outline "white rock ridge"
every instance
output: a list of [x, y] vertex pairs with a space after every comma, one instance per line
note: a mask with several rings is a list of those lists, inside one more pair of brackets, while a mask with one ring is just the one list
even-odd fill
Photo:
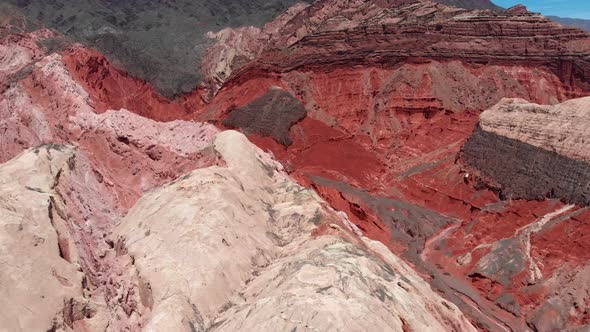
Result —
[[227, 163], [227, 167], [214, 166], [196, 170], [168, 185], [148, 193], [139, 200], [115, 231], [119, 243], [124, 243], [140, 274], [151, 290], [152, 314], [147, 323], [146, 331], [199, 331], [208, 329], [222, 331], [269, 331], [298, 329], [313, 331], [355, 331], [364, 330], [387, 331], [476, 331], [454, 305], [443, 300], [410, 268], [381, 244], [356, 236], [345, 228], [342, 218], [312, 191], [296, 184], [283, 174], [280, 166], [248, 141], [243, 135], [233, 131], [226, 131], [217, 135], [214, 141], [215, 148]]

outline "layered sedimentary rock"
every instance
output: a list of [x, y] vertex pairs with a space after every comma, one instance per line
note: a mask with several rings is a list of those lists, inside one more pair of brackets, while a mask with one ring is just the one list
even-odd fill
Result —
[[[279, 87], [301, 100], [308, 115], [290, 129], [291, 146], [285, 147], [270, 138], [250, 133], [249, 137], [259, 146], [271, 151], [299, 182], [312, 187], [335, 208], [346, 212], [350, 220], [368, 236], [385, 244], [430, 278], [430, 284], [456, 305], [484, 330], [549, 331], [556, 328], [584, 328], [589, 314], [575, 302], [586, 301], [586, 289], [573, 279], [587, 264], [587, 248], [588, 213], [584, 208], [566, 206], [554, 199], [538, 201], [512, 200], [479, 181], [458, 162], [460, 150], [477, 126], [479, 112], [492, 106], [505, 97], [516, 97], [543, 104], [555, 104], [572, 97], [588, 94], [585, 70], [588, 57], [588, 37], [584, 32], [560, 26], [519, 6], [501, 12], [471, 11], [425, 2], [321, 1], [300, 10], [273, 34], [264, 29], [232, 30], [234, 34], [210, 50], [212, 58], [219, 49], [244, 55], [231, 57], [240, 60], [223, 63], [222, 56], [210, 63], [222, 63], [223, 75], [212, 70], [213, 95], [198, 118], [223, 120], [229, 111], [245, 106], [262, 97], [272, 87]], [[248, 52], [240, 53], [245, 46], [231, 47], [240, 34], [251, 43], [266, 41], [265, 48], [248, 47]], [[562, 292], [556, 280], [578, 290], [572, 295]], [[570, 244], [559, 251], [551, 236]]]
[[[411, 135], [428, 132], [428, 124], [438, 131], [444, 122], [457, 120], [473, 123], [477, 117], [468, 115], [441, 116], [429, 122], [437, 113], [477, 111], [487, 109], [505, 97], [523, 98], [537, 103], [552, 104], [588, 93], [585, 70], [590, 49], [588, 35], [582, 31], [558, 25], [539, 15], [514, 9], [507, 11], [471, 11], [426, 1], [376, 2], [334, 0], [317, 2], [307, 7], [301, 5], [263, 28], [224, 30], [217, 45], [209, 49], [203, 71], [208, 73], [204, 86], [207, 102], [195, 118], [202, 120], [223, 120], [229, 110], [242, 107], [263, 96], [271, 87], [279, 87], [299, 99], [307, 109], [307, 117], [292, 128], [293, 147], [286, 153], [276, 147], [272, 152], [301, 165], [307, 158], [294, 157], [299, 153], [313, 155], [314, 160], [306, 163], [310, 167], [332, 167], [345, 168], [346, 162], [328, 162], [318, 150], [328, 151], [336, 140], [354, 141], [351, 147], [335, 150], [334, 160], [340, 159], [340, 155], [359, 153], [359, 148], [396, 159], [399, 153], [391, 154], [390, 149], [400, 147], [412, 155], [426, 151], [439, 144], [425, 135], [419, 152], [404, 148], [404, 141]], [[369, 177], [383, 169], [383, 163], [372, 163], [367, 172]], [[461, 133], [454, 133], [444, 141], [452, 144], [466, 136]], [[354, 172], [342, 170], [348, 182]], [[260, 142], [267, 148], [274, 143]], [[460, 128], [468, 132], [471, 128]], [[310, 143], [320, 141], [322, 145]]]
[[590, 201], [590, 175], [588, 171], [590, 161], [588, 124], [590, 123], [590, 99], [582, 98], [551, 106], [532, 104], [520, 99], [505, 99], [495, 106], [481, 114], [478, 127], [463, 149], [465, 161], [472, 166], [501, 190], [504, 195], [516, 198], [535, 199], [558, 198], [567, 202], [588, 205]]
[[[567, 88], [570, 95], [587, 88], [588, 56], [590, 45], [587, 34], [579, 30], [554, 23], [540, 15], [518, 10], [498, 11], [470, 11], [428, 1], [406, 1], [372, 2], [335, 0], [317, 2], [299, 12], [288, 20], [279, 21], [283, 25], [270, 33], [265, 29], [259, 30], [259, 38], [247, 37], [264, 44], [253, 52], [246, 52], [230, 39], [224, 39], [219, 42], [228, 44], [225, 48], [213, 47], [209, 52], [230, 48], [241, 55], [224, 59], [230, 63], [223, 67], [223, 76], [233, 78], [242, 77], [240, 81], [268, 72], [284, 73], [302, 68], [320, 70], [356, 65], [396, 68], [405, 63], [423, 63], [459, 60], [468, 68], [475, 69], [482, 64], [491, 65], [535, 67], [556, 74]], [[215, 75], [210, 80], [221, 81], [214, 71], [207, 71]], [[235, 32], [252, 35], [252, 31], [241, 30]], [[234, 75], [228, 75], [227, 68], [233, 69]], [[243, 66], [244, 58], [252, 61]], [[217, 62], [223, 63], [220, 52]], [[231, 59], [240, 59], [239, 63]]]

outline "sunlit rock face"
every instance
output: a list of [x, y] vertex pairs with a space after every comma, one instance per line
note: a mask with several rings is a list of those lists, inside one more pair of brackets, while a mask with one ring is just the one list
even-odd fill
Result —
[[145, 281], [150, 284], [154, 308], [146, 329], [155, 331], [166, 330], [188, 331], [209, 329], [223, 331], [250, 329], [267, 331], [296, 329], [345, 330], [373, 329], [399, 331], [407, 329], [428, 330], [475, 330], [456, 308], [443, 300], [401, 260], [390, 253], [382, 244], [357, 236], [361, 233], [344, 217], [330, 208], [312, 190], [301, 187], [285, 176], [280, 165], [271, 159], [238, 132], [226, 131], [216, 136], [213, 144], [228, 166], [204, 168], [194, 171], [174, 182], [144, 196], [121, 222], [115, 232], [126, 245]]
[[588, 149], [589, 139], [587, 130], [590, 119], [590, 98], [573, 99], [557, 105], [539, 105], [530, 103], [520, 99], [505, 99], [495, 106], [481, 114], [478, 127], [464, 148], [465, 160], [501, 189], [504, 195], [516, 198], [535, 199], [558, 198], [566, 202], [588, 205], [590, 201], [589, 185], [590, 179], [587, 171], [590, 160]]

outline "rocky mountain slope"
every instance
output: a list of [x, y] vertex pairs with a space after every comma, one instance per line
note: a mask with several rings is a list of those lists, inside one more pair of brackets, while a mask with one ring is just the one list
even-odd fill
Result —
[[191, 91], [199, 82], [198, 62], [208, 43], [206, 32], [223, 28], [250, 25], [258, 26], [269, 21], [297, 1], [209, 1], [160, 1], [138, 0], [116, 1], [105, 0], [93, 1], [66, 1], [12, 0], [7, 2], [21, 9], [29, 20], [38, 21], [50, 28], [54, 29], [72, 39], [98, 49], [133, 75], [150, 82], [162, 93], [168, 96]]
[[[504, 12], [484, 11], [469, 11], [427, 1], [403, 1], [399, 4], [373, 2], [333, 1], [318, 2], [306, 8], [299, 8], [261, 29], [223, 30], [218, 36], [219, 44], [209, 49], [203, 63], [204, 81], [210, 93], [215, 94], [224, 85], [232, 81], [243, 85], [253, 78], [298, 71], [302, 67], [309, 77], [309, 70], [327, 72], [349, 66], [364, 66], [377, 67], [392, 75], [402, 75], [396, 93], [403, 96], [409, 85], [422, 92], [411, 100], [400, 100], [401, 106], [410, 105], [455, 110], [487, 108], [499, 100], [499, 95], [535, 93], [527, 89], [527, 84], [546, 80], [553, 89], [557, 79], [562, 83], [553, 90], [543, 94], [547, 101], [579, 95], [580, 89], [588, 89], [587, 74], [588, 35], [580, 30], [563, 27], [539, 15], [527, 12], [525, 8], [513, 8]], [[462, 77], [461, 88], [449, 86], [444, 90], [438, 80], [451, 84]], [[520, 76], [522, 67], [534, 67], [540, 70], [526, 73], [535, 77]], [[476, 90], [468, 96], [455, 94], [470, 88]], [[460, 99], [463, 105], [448, 105]], [[505, 75], [501, 80], [492, 79], [496, 76]], [[231, 57], [225, 56], [230, 52], [235, 55]], [[496, 96], [491, 93], [500, 89]], [[287, 82], [293, 86], [298, 82]], [[540, 87], [531, 90], [541, 91]], [[487, 38], [491, 34], [496, 38]]]
[[[575, 303], [586, 300], [583, 272], [587, 264], [583, 240], [588, 221], [586, 207], [565, 205], [552, 196], [519, 196], [525, 200], [516, 200], [479, 180], [463, 162], [461, 150], [477, 125], [479, 111], [490, 108], [506, 96], [517, 97], [543, 104], [551, 104], [587, 94], [588, 34], [552, 22], [519, 6], [502, 12], [468, 11], [426, 1], [388, 2], [321, 1], [307, 8], [296, 8], [260, 30], [245, 29], [225, 30], [203, 64], [216, 63], [223, 69], [223, 76], [209, 70], [212, 96], [199, 119], [215, 119], [224, 124], [234, 113], [267, 100], [261, 110], [278, 107], [269, 95], [280, 88], [302, 102], [308, 115], [291, 127], [288, 147], [262, 133], [243, 127], [251, 140], [273, 153], [299, 181], [317, 190], [331, 205], [344, 212], [367, 235], [386, 244], [429, 277], [432, 285], [472, 318], [483, 330], [545, 331], [585, 326], [589, 313]], [[572, 243], [568, 251], [558, 250], [549, 235]], [[577, 291], [571, 297], [556, 287], [559, 283]], [[270, 125], [276, 117], [262, 111], [263, 122]], [[228, 53], [241, 55], [221, 66]], [[507, 160], [497, 155], [496, 164]], [[537, 185], [547, 191], [545, 184]]]
[[[39, 293], [55, 306], [33, 305], [44, 314], [34, 320], [23, 305], [2, 319], [13, 327], [76, 330], [235, 330], [239, 329], [382, 330], [584, 331], [590, 323], [587, 281], [590, 219], [583, 185], [572, 191], [573, 182], [584, 180], [586, 100], [564, 101], [590, 94], [587, 78], [590, 38], [584, 31], [563, 27], [519, 6], [506, 11], [470, 11], [428, 1], [380, 1], [326, 0], [309, 5], [296, 5], [261, 28], [224, 29], [210, 33], [217, 41], [202, 60], [207, 85], [172, 101], [95, 50], [79, 44], [55, 49], [47, 42], [63, 38], [54, 31], [18, 29], [23, 20], [5, 20], [0, 42], [0, 158], [7, 218], [27, 223], [18, 251], [38, 258], [35, 243], [49, 253], [43, 263], [0, 274], [10, 284], [27, 270], [46, 274], [53, 266], [58, 276], [39, 285]], [[31, 235], [30, 214], [55, 221], [39, 230], [46, 244]], [[8, 302], [36, 300], [34, 293], [11, 293]], [[20, 225], [6, 227], [6, 243], [15, 244]], [[38, 283], [37, 279], [21, 278], [25, 288]], [[30, 169], [25, 176], [15, 176], [15, 169]]]
[[576, 27], [582, 29], [586, 31], [590, 31], [590, 20], [580, 19], [568, 18], [553, 16], [547, 16], [551, 19], [564, 25]]

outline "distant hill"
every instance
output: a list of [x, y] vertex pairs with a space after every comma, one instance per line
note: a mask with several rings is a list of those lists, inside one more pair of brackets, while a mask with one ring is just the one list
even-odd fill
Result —
[[567, 18], [560, 17], [554, 16], [546, 16], [549, 18], [555, 21], [565, 25], [577, 27], [590, 32], [590, 20], [581, 19]]

